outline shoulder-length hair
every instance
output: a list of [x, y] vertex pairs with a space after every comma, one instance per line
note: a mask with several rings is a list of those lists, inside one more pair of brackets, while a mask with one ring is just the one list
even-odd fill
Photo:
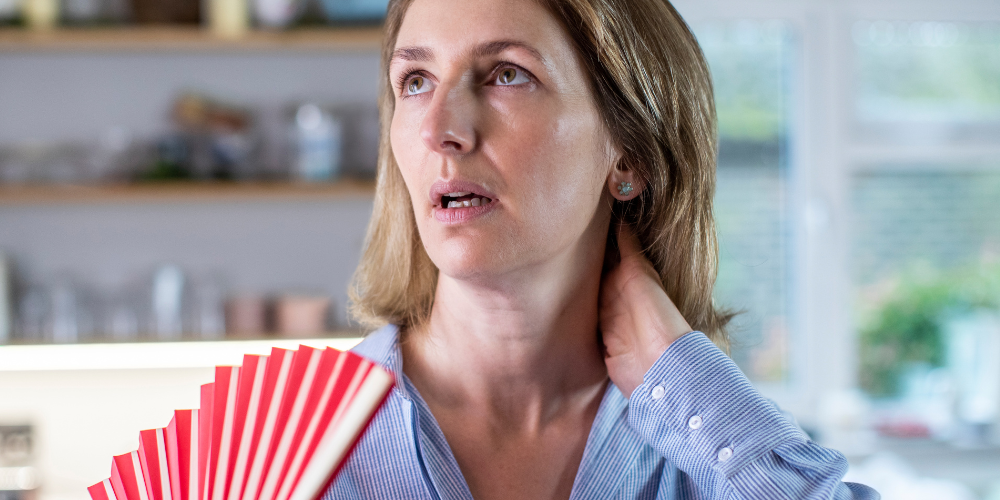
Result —
[[[645, 187], [639, 197], [627, 202], [614, 202], [614, 220], [628, 222], [636, 232], [646, 255], [659, 274], [664, 289], [693, 328], [703, 332], [719, 345], [728, 347], [725, 326], [732, 315], [716, 310], [711, 296], [717, 273], [718, 255], [713, 206], [717, 152], [716, 118], [710, 73], [702, 52], [691, 30], [667, 0], [539, 0], [563, 24], [584, 64], [598, 110], [621, 157], [619, 167], [634, 171]], [[374, 208], [362, 257], [350, 291], [352, 315], [363, 324], [373, 328], [390, 322], [408, 328], [429, 319], [439, 272], [426, 253], [419, 236], [410, 198], [390, 145], [389, 133], [395, 101], [387, 69], [405, 13], [412, 0], [393, 0], [389, 3], [382, 47], [380, 101], [381, 135]]]

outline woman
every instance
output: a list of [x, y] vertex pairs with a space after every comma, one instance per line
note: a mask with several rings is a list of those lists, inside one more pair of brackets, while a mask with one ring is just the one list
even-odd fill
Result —
[[667, 0], [394, 0], [389, 7], [382, 58], [385, 80], [382, 92], [383, 137], [375, 209], [354, 290], [355, 314], [366, 322], [385, 325], [355, 349], [397, 373], [398, 385], [328, 493], [330, 498], [500, 499], [523, 498], [878, 498], [872, 489], [839, 481], [847, 467], [842, 455], [814, 444], [758, 393], [711, 339], [724, 345], [727, 316], [714, 308], [711, 297], [717, 259], [712, 212], [716, 142], [714, 109], [708, 70], [693, 36]]

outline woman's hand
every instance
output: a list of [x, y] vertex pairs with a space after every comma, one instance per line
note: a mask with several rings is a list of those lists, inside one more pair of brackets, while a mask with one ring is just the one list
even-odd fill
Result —
[[643, 376], [673, 341], [692, 330], [675, 305], [663, 290], [658, 274], [650, 262], [643, 256], [638, 239], [629, 226], [623, 224], [618, 227], [618, 241], [620, 261], [603, 275], [600, 292], [599, 323], [605, 347], [605, 359], [610, 379], [627, 398], [643, 381]]

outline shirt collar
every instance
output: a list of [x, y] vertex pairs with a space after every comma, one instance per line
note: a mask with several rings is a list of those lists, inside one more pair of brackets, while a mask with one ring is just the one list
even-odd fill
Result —
[[412, 402], [413, 398], [409, 390], [403, 382], [403, 371], [402, 358], [399, 341], [400, 328], [393, 324], [389, 324], [371, 333], [356, 347], [352, 351], [367, 358], [389, 370], [397, 378], [393, 391], [406, 400]]

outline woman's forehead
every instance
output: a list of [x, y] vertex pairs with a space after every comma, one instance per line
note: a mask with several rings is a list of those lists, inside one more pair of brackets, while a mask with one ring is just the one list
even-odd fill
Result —
[[567, 51], [571, 50], [568, 38], [555, 18], [535, 0], [414, 0], [407, 10], [396, 41], [394, 58], [426, 60], [457, 55], [488, 56], [510, 49], [523, 50], [530, 55], [546, 61], [568, 56]]

